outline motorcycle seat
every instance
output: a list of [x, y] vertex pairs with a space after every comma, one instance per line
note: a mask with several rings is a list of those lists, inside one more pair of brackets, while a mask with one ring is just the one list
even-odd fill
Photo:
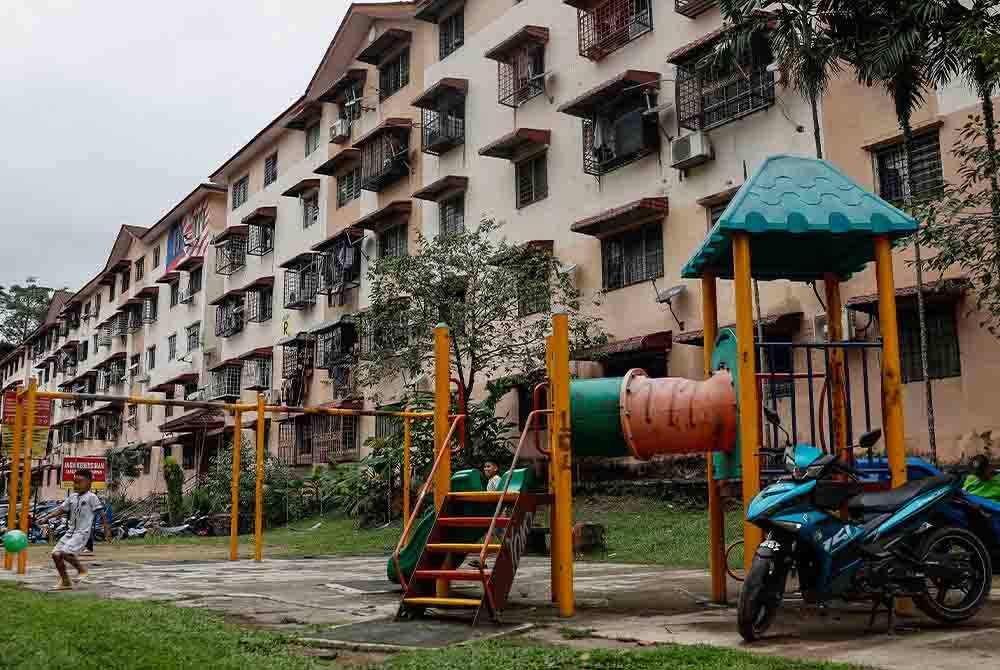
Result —
[[895, 512], [913, 499], [928, 491], [953, 483], [954, 477], [950, 475], [942, 475], [909, 482], [901, 487], [885, 491], [863, 493], [848, 499], [848, 508], [851, 513], [866, 514], [883, 514]]

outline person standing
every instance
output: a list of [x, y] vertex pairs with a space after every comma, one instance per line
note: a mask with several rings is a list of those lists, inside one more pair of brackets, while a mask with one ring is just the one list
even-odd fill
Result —
[[[74, 567], [78, 574], [78, 583], [87, 580], [88, 572], [80, 562], [78, 556], [84, 548], [92, 532], [96, 514], [100, 513], [103, 506], [98, 498], [91, 490], [93, 476], [90, 470], [82, 469], [76, 472], [74, 478], [74, 490], [58, 508], [40, 518], [40, 523], [57, 516], [68, 515], [69, 519], [66, 532], [58, 542], [52, 554], [53, 562], [59, 574], [59, 580], [53, 589], [59, 591], [72, 590], [73, 586], [67, 572], [66, 563]], [[106, 536], [110, 537], [106, 518], [101, 514]]]
[[993, 502], [1000, 503], [1000, 478], [996, 477], [996, 469], [985, 454], [977, 454], [970, 461], [972, 474], [968, 475], [963, 485], [963, 489], [970, 494], [987, 499]]
[[501, 479], [498, 473], [498, 466], [496, 462], [489, 460], [484, 463], [483, 472], [487, 482], [486, 491], [499, 491]]

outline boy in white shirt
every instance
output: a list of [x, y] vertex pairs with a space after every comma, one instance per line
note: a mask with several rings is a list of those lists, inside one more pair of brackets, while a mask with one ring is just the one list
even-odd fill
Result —
[[[92, 477], [91, 470], [81, 469], [76, 472], [74, 478], [74, 490], [60, 506], [40, 519], [39, 524], [51, 518], [68, 514], [69, 521], [66, 533], [61, 537], [52, 554], [52, 558], [60, 578], [53, 590], [61, 591], [72, 590], [73, 586], [67, 573], [66, 562], [77, 570], [79, 582], [83, 582], [88, 576], [88, 572], [79, 561], [78, 555], [86, 545], [93, 528], [95, 515], [101, 513], [103, 506], [97, 496], [91, 491]], [[106, 516], [101, 515], [106, 537], [110, 537]]]

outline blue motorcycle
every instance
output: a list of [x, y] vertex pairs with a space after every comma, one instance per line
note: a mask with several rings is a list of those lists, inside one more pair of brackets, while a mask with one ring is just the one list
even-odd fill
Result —
[[[861, 473], [811, 445], [794, 445], [775, 413], [765, 408], [766, 418], [786, 435], [786, 448], [761, 451], [784, 456], [785, 467], [791, 474], [763, 489], [749, 504], [746, 519], [765, 530], [766, 538], [757, 550], [739, 597], [738, 622], [740, 635], [747, 641], [759, 640], [773, 622], [783, 600], [789, 573], [796, 573], [804, 601], [819, 604], [835, 599], [872, 602], [871, 624], [880, 606], [886, 606], [892, 631], [895, 597], [910, 597], [923, 612], [940, 622], [957, 623], [973, 617], [988, 599], [992, 577], [991, 559], [984, 544], [972, 533], [949, 522], [947, 511], [960, 492], [961, 480], [947, 474], [914, 481], [894, 490], [864, 493], [858, 481]], [[858, 446], [869, 450], [882, 436], [878, 429], [861, 436]], [[846, 507], [851, 519], [845, 523], [838, 513]]]

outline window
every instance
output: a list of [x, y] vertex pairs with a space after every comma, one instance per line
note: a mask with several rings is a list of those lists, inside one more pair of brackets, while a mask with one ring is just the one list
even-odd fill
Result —
[[439, 233], [444, 235], [453, 234], [464, 232], [464, 213], [465, 205], [464, 194], [441, 202], [439, 206]]
[[[928, 373], [931, 379], [938, 379], [961, 376], [960, 354], [954, 303], [926, 307]], [[898, 309], [902, 382], [907, 383], [923, 380], [920, 352], [919, 327], [918, 316], [915, 309]]]
[[170, 335], [167, 339], [168, 349], [168, 361], [175, 361], [177, 354], [177, 334], [175, 333]]
[[455, 51], [464, 44], [464, 10], [460, 9], [446, 18], [439, 25], [439, 55], [442, 60]]
[[98, 355], [98, 352], [100, 343], [99, 336], [98, 334], [94, 334], [93, 337], [93, 349], [95, 353], [95, 355]]
[[548, 280], [550, 267], [547, 261], [542, 259], [532, 260], [522, 274], [522, 278], [518, 290], [518, 312], [520, 318], [548, 311], [551, 303], [551, 292]]
[[[399, 417], [389, 416], [376, 416], [375, 437], [379, 439], [386, 439], [403, 434], [403, 421]], [[386, 407], [380, 407], [379, 410], [386, 411], [398, 411], [401, 409], [396, 406], [388, 406]]]
[[195, 449], [193, 445], [184, 445], [182, 448], [182, 468], [186, 470], [192, 470], [195, 466]]
[[265, 159], [264, 170], [264, 185], [265, 187], [276, 181], [278, 176], [278, 156], [276, 152]]
[[649, 105], [656, 105], [656, 94], [646, 89], [634, 89], [620, 95], [614, 100], [601, 106], [594, 119], [584, 119], [582, 124], [583, 142], [583, 163], [585, 173], [596, 176], [602, 176], [659, 151], [660, 145], [660, 134], [657, 117], [646, 114]]
[[302, 199], [303, 215], [303, 228], [308, 228], [317, 223], [319, 216], [319, 204], [318, 195], [312, 195]]
[[536, 156], [520, 162], [516, 164], [515, 174], [516, 190], [516, 205], [519, 209], [539, 201], [547, 197], [547, 155], [543, 153]]
[[[128, 405], [128, 413], [127, 424], [130, 429], [135, 430], [137, 429], [137, 411], [138, 407], [135, 405]], [[144, 471], [147, 475], [149, 472], [144, 462]]]
[[205, 227], [206, 217], [207, 216], [205, 210], [201, 210], [194, 215], [192, 222], [192, 234], [193, 240], [200, 240]]
[[234, 210], [238, 208], [246, 202], [248, 198], [249, 175], [245, 175], [233, 184], [232, 193], [232, 209]]
[[147, 423], [153, 421], [153, 405], [146, 405], [146, 419], [145, 419]]
[[143, 279], [144, 275], [144, 271], [145, 257], [140, 257], [135, 264], [135, 278], [137, 282]]
[[338, 118], [352, 122], [361, 118], [362, 106], [360, 103], [362, 96], [361, 84], [356, 83], [345, 89], [343, 98], [338, 105]]
[[[164, 408], [164, 417], [168, 418], [172, 417], [174, 409], [172, 405], [165, 405]], [[170, 390], [165, 392], [164, 398], [167, 400], [174, 400], [174, 391]]]
[[664, 270], [662, 224], [657, 222], [602, 240], [603, 289], [608, 290], [620, 288], [625, 286], [663, 276]]
[[268, 321], [272, 318], [273, 306], [273, 291], [272, 287], [262, 287], [246, 292], [246, 321], [260, 323]]
[[160, 247], [158, 244], [153, 251], [153, 268], [159, 267], [160, 263], [161, 255]]
[[147, 371], [151, 371], [155, 368], [156, 362], [156, 345], [147, 348], [146, 354], [147, 362]]
[[109, 285], [109, 302], [115, 301], [116, 294], [116, 290], [117, 282], [113, 280]]
[[632, 41], [651, 31], [653, 27], [651, 0], [605, 0], [601, 2], [589, 2], [589, 9], [579, 9], [577, 18], [579, 49], [580, 55], [594, 61], [598, 61]]
[[[920, 198], [940, 193], [944, 185], [939, 135], [937, 129], [915, 136], [913, 140], [911, 154], [911, 163], [914, 198]], [[894, 202], [900, 202], [906, 199], [908, 186], [906, 182], [906, 166], [902, 142], [879, 150], [875, 154], [880, 195], [885, 199]]]
[[179, 281], [175, 281], [170, 284], [170, 308], [177, 306], [179, 302]]
[[308, 156], [312, 154], [320, 145], [320, 124], [317, 122], [307, 128], [305, 136], [305, 155]]
[[80, 342], [78, 353], [78, 357], [80, 361], [86, 360], [89, 354], [88, 349], [89, 342], [85, 339]]
[[358, 416], [313, 416], [309, 432], [313, 449], [313, 463], [341, 462], [357, 460], [359, 453], [359, 445]]
[[130, 272], [126, 270], [126, 271], [121, 274], [121, 294], [124, 295], [128, 290], [130, 286], [131, 276]]
[[147, 447], [143, 450], [142, 456], [143, 460], [142, 466], [144, 474], [149, 475], [151, 472], [151, 449]]
[[361, 168], [358, 166], [349, 172], [337, 177], [337, 207], [339, 208], [344, 206], [353, 200], [359, 198], [361, 193]]
[[102, 301], [102, 296], [99, 292], [95, 296], [95, 309], [94, 313], [95, 317], [100, 313]]
[[378, 259], [389, 257], [400, 257], [406, 255], [408, 246], [407, 233], [408, 228], [406, 224], [403, 224], [390, 227], [378, 234]]
[[249, 230], [248, 241], [246, 247], [246, 253], [250, 255], [263, 257], [274, 250], [274, 230], [272, 225], [264, 223], [249, 225]]
[[188, 353], [200, 349], [200, 322], [196, 322], [186, 328], [187, 347]]
[[548, 39], [548, 30], [543, 34], [537, 34], [538, 28], [524, 28], [505, 43], [487, 52], [486, 57], [497, 62], [498, 103], [515, 109], [537, 96], [545, 93], [545, 45]]
[[144, 299], [142, 309], [142, 319], [143, 323], [150, 324], [155, 323], [158, 317], [158, 296], [151, 296]]
[[406, 47], [395, 56], [383, 64], [379, 69], [379, 92], [380, 100], [384, 100], [402, 89], [409, 84], [410, 49]]
[[189, 294], [193, 296], [202, 290], [202, 267], [197, 267], [189, 272]]
[[754, 47], [741, 54], [731, 66], [720, 66], [712, 62], [707, 63], [703, 61], [706, 45], [681, 57], [681, 61], [677, 62], [676, 101], [677, 116], [680, 127], [694, 131], [705, 130], [721, 126], [767, 108], [775, 101], [775, 81], [773, 72], [768, 71], [767, 67], [773, 60], [768, 40], [762, 35], [755, 42]]
[[361, 147], [362, 179], [361, 189], [378, 192], [390, 184], [410, 174], [409, 149], [411, 129], [409, 127], [393, 126], [385, 128], [376, 135], [366, 139]]

